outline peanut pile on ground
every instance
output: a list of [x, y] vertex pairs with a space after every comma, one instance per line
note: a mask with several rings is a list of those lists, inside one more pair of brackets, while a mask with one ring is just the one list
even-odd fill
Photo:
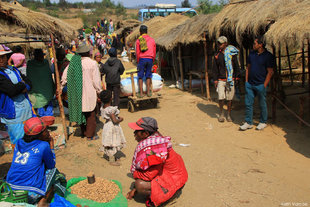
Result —
[[115, 198], [119, 191], [119, 187], [113, 182], [99, 177], [96, 177], [96, 182], [92, 184], [88, 184], [88, 183], [87, 179], [80, 182], [71, 187], [71, 192], [72, 194], [76, 194], [79, 198], [83, 198], [91, 200], [98, 202], [103, 203], [109, 202]]

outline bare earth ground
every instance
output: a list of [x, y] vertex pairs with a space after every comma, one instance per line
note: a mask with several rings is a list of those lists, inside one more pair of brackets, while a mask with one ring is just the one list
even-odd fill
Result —
[[[128, 112], [126, 108], [126, 99], [122, 101], [121, 116], [125, 118], [121, 124], [127, 140], [127, 146], [122, 151], [126, 157], [121, 161], [122, 165], [118, 167], [110, 166], [99, 151], [101, 140], [87, 141], [78, 137], [79, 129], [75, 131], [75, 136], [71, 135], [66, 148], [57, 151], [57, 168], [66, 175], [68, 179], [80, 176], [86, 176], [91, 170], [98, 176], [106, 178], [119, 180], [123, 186], [123, 194], [126, 195], [133, 181], [129, 173], [132, 155], [137, 144], [133, 137], [133, 131], [126, 125], [144, 116], [151, 116], [157, 119], [161, 133], [172, 137], [174, 149], [183, 157], [189, 174], [189, 179], [180, 197], [172, 202], [168, 206], [183, 207], [193, 206], [240, 207], [301, 206], [310, 206], [310, 166], [310, 129], [299, 127], [297, 121], [283, 109], [279, 109], [277, 125], [270, 125], [263, 131], [248, 130], [244, 132], [238, 131], [239, 124], [243, 121], [244, 113], [244, 107], [242, 103], [236, 103], [233, 113], [234, 123], [221, 123], [217, 122], [218, 108], [216, 102], [209, 102], [197, 95], [175, 89], [171, 89], [165, 86], [161, 92], [162, 96], [159, 108], [140, 110], [134, 113]], [[0, 163], [1, 175], [7, 170], [12, 158], [12, 153], [1, 157]], [[130, 200], [128, 205], [134, 207], [144, 206], [143, 199]], [[99, 137], [102, 131], [102, 123], [97, 126]], [[259, 115], [257, 106], [255, 116], [257, 121]], [[183, 147], [178, 144], [191, 144], [187, 147]], [[297, 102], [289, 103], [298, 106]]]

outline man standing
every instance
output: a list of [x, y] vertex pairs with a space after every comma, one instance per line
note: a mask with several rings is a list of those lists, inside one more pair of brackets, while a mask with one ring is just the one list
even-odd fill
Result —
[[97, 62], [90, 58], [90, 47], [85, 44], [80, 44], [77, 50], [78, 54], [73, 56], [68, 67], [64, 71], [61, 82], [62, 86], [67, 85], [68, 100], [69, 112], [69, 118], [70, 122], [74, 122], [78, 123], [81, 127], [82, 137], [86, 136], [88, 140], [98, 139], [98, 136], [95, 136], [96, 124], [96, 119], [95, 110], [97, 102], [97, 95], [102, 91], [101, 84], [101, 80]]
[[239, 78], [240, 72], [239, 64], [237, 59], [238, 49], [233, 46], [228, 44], [227, 38], [224, 36], [218, 37], [219, 52], [214, 56], [213, 73], [214, 83], [218, 93], [219, 106], [220, 110], [220, 115], [218, 119], [219, 122], [223, 122], [225, 121], [223, 108], [225, 99], [227, 102], [227, 115], [226, 120], [231, 123], [232, 119], [231, 116], [232, 102], [235, 92], [235, 88], [236, 82]]
[[266, 99], [266, 95], [267, 87], [270, 81], [273, 74], [273, 70], [275, 62], [275, 58], [270, 52], [266, 50], [265, 45], [262, 38], [259, 37], [254, 40], [253, 49], [255, 50], [250, 53], [247, 61], [246, 80], [245, 86], [246, 94], [245, 98], [246, 112], [245, 122], [241, 127], [240, 125], [240, 130], [244, 131], [252, 128], [253, 122], [253, 105], [255, 96], [258, 96], [261, 113], [260, 114], [260, 120], [256, 130], [262, 130], [267, 126], [266, 121], [267, 123], [268, 113]]
[[113, 46], [109, 51], [108, 53], [110, 57], [106, 62], [103, 67], [102, 74], [106, 75], [105, 76], [105, 81], [107, 85], [107, 90], [110, 90], [113, 94], [113, 99], [112, 106], [117, 106], [119, 109], [120, 99], [120, 91], [121, 91], [120, 87], [120, 83], [121, 79], [120, 76], [124, 73], [125, 69], [121, 61], [117, 58], [117, 54], [116, 50]]
[[154, 39], [147, 35], [147, 26], [141, 24], [140, 29], [140, 36], [136, 42], [136, 54], [138, 66], [138, 70], [139, 88], [140, 92], [139, 97], [143, 97], [143, 78], [146, 77], [147, 96], [151, 97], [152, 96], [152, 92], [150, 87], [151, 85], [152, 71], [153, 61], [155, 60], [156, 54], [156, 45]]

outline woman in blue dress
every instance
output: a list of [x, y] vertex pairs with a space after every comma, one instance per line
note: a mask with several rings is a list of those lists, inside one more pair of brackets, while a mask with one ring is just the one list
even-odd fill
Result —
[[0, 44], [0, 115], [1, 123], [5, 124], [11, 141], [13, 149], [18, 139], [23, 138], [24, 134], [24, 126], [23, 122], [35, 115], [32, 113], [32, 107], [28, 97], [27, 93], [31, 88], [31, 83], [16, 67], [8, 66], [8, 56], [12, 51], [8, 48]]

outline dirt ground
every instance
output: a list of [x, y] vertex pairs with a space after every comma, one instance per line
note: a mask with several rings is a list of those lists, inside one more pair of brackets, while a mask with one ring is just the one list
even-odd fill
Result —
[[[133, 153], [137, 144], [133, 136], [133, 132], [127, 124], [145, 116], [151, 116], [158, 120], [159, 130], [163, 135], [171, 136], [174, 148], [183, 158], [188, 171], [189, 177], [180, 197], [167, 206], [184, 207], [193, 206], [210, 207], [208, 206], [224, 207], [301, 206], [310, 206], [310, 199], [309, 195], [310, 189], [310, 142], [309, 138], [310, 130], [305, 127], [299, 127], [297, 121], [283, 109], [278, 109], [278, 122], [274, 125], [270, 125], [263, 131], [257, 131], [253, 129], [243, 132], [237, 130], [244, 117], [244, 104], [236, 102], [232, 113], [234, 123], [218, 123], [217, 118], [219, 109], [216, 102], [209, 102], [200, 96], [200, 90], [192, 94], [173, 88], [167, 87], [172, 83], [166, 82], [164, 87], [161, 91], [162, 97], [158, 108], [140, 110], [134, 113], [127, 112], [127, 99], [122, 99], [120, 116], [125, 117], [121, 125], [128, 143], [119, 156], [123, 156], [120, 167], [110, 166], [99, 149], [102, 140], [90, 141], [77, 137], [80, 132], [78, 128], [67, 143], [67, 147], [56, 152], [56, 166], [61, 172], [65, 173], [68, 179], [80, 176], [86, 176], [91, 170], [99, 177], [118, 180], [122, 183], [124, 196], [128, 192], [133, 181], [129, 172]], [[0, 162], [0, 170], [2, 175], [8, 168], [12, 158], [12, 154], [8, 154], [1, 157]], [[140, 197], [135, 200], [127, 201], [130, 207], [144, 206], [144, 200]], [[97, 128], [98, 134], [101, 138], [103, 124], [99, 122]], [[254, 117], [256, 121], [259, 116], [259, 111], [256, 106]], [[211, 88], [212, 96], [216, 97], [215, 90]], [[186, 143], [187, 147], [179, 146]]]

